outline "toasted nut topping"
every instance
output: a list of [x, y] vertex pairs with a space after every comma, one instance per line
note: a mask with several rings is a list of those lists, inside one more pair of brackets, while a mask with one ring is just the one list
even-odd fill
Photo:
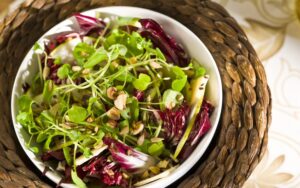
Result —
[[135, 57], [131, 57], [129, 60], [130, 64], [134, 64], [137, 63], [137, 58]]
[[84, 69], [82, 72], [83, 75], [86, 75], [90, 73], [90, 69]]
[[167, 168], [167, 167], [169, 163], [169, 161], [165, 160], [160, 161], [157, 165], [157, 167], [162, 168]]
[[144, 134], [140, 134], [142, 135], [138, 137], [140, 138], [138, 138], [137, 143], [138, 145], [142, 145], [144, 142], [145, 138], [145, 134], [143, 133]]
[[72, 71], [77, 72], [79, 72], [81, 69], [81, 67], [79, 66], [72, 66]]
[[157, 174], [160, 172], [160, 168], [159, 168], [155, 166], [150, 166], [149, 169], [152, 173], [156, 175]]
[[149, 177], [149, 173], [147, 169], [142, 175], [141, 177], [144, 179]]
[[114, 120], [110, 119], [110, 121], [109, 119], [107, 123], [111, 128], [115, 128], [117, 124], [118, 123]]
[[151, 142], [155, 143], [158, 142], [159, 142], [165, 139], [162, 138], [154, 137], [155, 138], [151, 138]]
[[114, 176], [114, 171], [110, 169], [109, 169], [106, 171], [109, 176]]
[[121, 93], [120, 93], [116, 99], [115, 98], [114, 105], [120, 110], [124, 110], [126, 107], [127, 94], [123, 92]]
[[120, 112], [116, 107], [112, 107], [111, 109], [107, 111], [107, 115], [110, 119], [115, 120], [119, 120], [120, 118]]
[[134, 135], [136, 135], [142, 132], [144, 128], [144, 124], [140, 121], [139, 122], [135, 122], [133, 123], [131, 133]]
[[129, 175], [123, 172], [122, 174], [123, 178], [128, 179], [129, 179]]
[[106, 92], [108, 98], [113, 99], [113, 100], [116, 99], [117, 89], [114, 87], [109, 87]]
[[111, 63], [113, 67], [117, 68], [119, 65], [120, 64], [116, 61], [114, 61]]
[[91, 123], [95, 120], [91, 117], [88, 117], [86, 121], [90, 123]]
[[128, 134], [129, 132], [129, 127], [128, 126], [124, 127], [120, 132], [120, 136], [121, 134], [123, 136]]
[[59, 162], [57, 167], [56, 170], [59, 171], [63, 171], [64, 173], [65, 169], [65, 165], [66, 165], [65, 161], [61, 161], [63, 162]]
[[151, 67], [155, 69], [163, 68], [162, 67], [162, 66], [156, 62], [155, 61], [151, 61], [150, 64]]

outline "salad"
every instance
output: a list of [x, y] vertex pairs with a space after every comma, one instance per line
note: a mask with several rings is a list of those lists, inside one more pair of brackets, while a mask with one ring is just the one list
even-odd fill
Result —
[[34, 45], [34, 55], [37, 59], [38, 71], [32, 80], [23, 84], [23, 93], [18, 99], [18, 110], [17, 120], [29, 134], [30, 138], [26, 145], [35, 154], [51, 169], [60, 172], [63, 177], [58, 185], [62, 183], [73, 183], [82, 188], [94, 185], [105, 187], [113, 186], [126, 187], [137, 187], [166, 176], [188, 157], [211, 127], [210, 116], [214, 109], [213, 105], [205, 99], [205, 91], [209, 78], [204, 67], [188, 55], [183, 48], [174, 38], [167, 34], [157, 22], [151, 19], [143, 19], [119, 17], [115, 19], [103, 19], [91, 17], [80, 14], [74, 14], [80, 29], [60, 34], [50, 39]]

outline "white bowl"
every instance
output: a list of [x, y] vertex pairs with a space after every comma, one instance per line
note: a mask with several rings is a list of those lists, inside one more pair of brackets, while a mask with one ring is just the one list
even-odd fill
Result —
[[[209, 51], [197, 36], [179, 22], [171, 18], [160, 13], [145, 9], [132, 7], [116, 6], [114, 7], [109, 7], [99, 8], [84, 12], [83, 14], [95, 17], [97, 12], [111, 13], [116, 15], [130, 17], [151, 18], [160, 23], [166, 32], [175, 38], [178, 42], [182, 44], [184, 48], [190, 56], [194, 58], [204, 66], [210, 76], [210, 79], [207, 86], [208, 92], [207, 99], [215, 106], [215, 110], [210, 118], [211, 119], [212, 127], [204, 137], [187, 160], [186, 160], [175, 170], [167, 177], [148, 184], [142, 187], [145, 188], [165, 187], [176, 181], [191, 169], [201, 157], [210, 143], [217, 128], [222, 106], [222, 88], [220, 75], [215, 62]], [[25, 141], [29, 139], [29, 135], [23, 130], [21, 125], [16, 120], [16, 116], [18, 111], [17, 102], [18, 97], [22, 94], [22, 83], [31, 79], [35, 72], [37, 72], [37, 66], [35, 66], [33, 55], [33, 49], [31, 49], [24, 59], [17, 73], [13, 87], [11, 105], [11, 112], [15, 130], [20, 143], [27, 155], [40, 171], [44, 170], [45, 166], [41, 160], [35, 156], [35, 154], [28, 150], [25, 145]], [[69, 18], [54, 27], [41, 37], [39, 41], [43, 39], [54, 35], [61, 32], [68, 31], [74, 27], [74, 18]], [[49, 170], [45, 175], [57, 184], [60, 181], [61, 177], [57, 172]], [[77, 186], [70, 184], [64, 184], [61, 186], [68, 188], [74, 188]]]

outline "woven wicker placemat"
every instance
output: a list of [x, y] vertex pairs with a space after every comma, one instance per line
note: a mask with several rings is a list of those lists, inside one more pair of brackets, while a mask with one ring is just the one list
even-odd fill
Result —
[[236, 22], [222, 6], [207, 0], [94, 0], [26, 0], [19, 8], [6, 18], [0, 25], [0, 97], [1, 101], [0, 114], [0, 187], [6, 188], [13, 187], [49, 187], [53, 186], [31, 163], [18, 144], [13, 128], [10, 111], [10, 101], [12, 86], [18, 68], [25, 55], [37, 39], [50, 28], [73, 13], [101, 6], [122, 5], [142, 7], [161, 12], [178, 20], [192, 30], [206, 45], [212, 54], [218, 66], [222, 78], [224, 99], [221, 120], [216, 134], [208, 150], [196, 166], [186, 175], [170, 187], [241, 187], [261, 159], [266, 147], [268, 139], [268, 130], [271, 120], [271, 96], [267, 83], [265, 71], [255, 51], [243, 31]]

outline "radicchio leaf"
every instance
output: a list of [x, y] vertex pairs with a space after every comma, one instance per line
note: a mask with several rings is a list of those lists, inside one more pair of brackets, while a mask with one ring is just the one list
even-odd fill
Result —
[[155, 21], [151, 19], [141, 19], [138, 21], [142, 24], [142, 28], [140, 32], [142, 36], [147, 38], [151, 40], [158, 48], [160, 48], [163, 53], [167, 56], [168, 60], [179, 66], [187, 66], [189, 61], [188, 55], [187, 54], [180, 45], [181, 44], [178, 44], [174, 38], [166, 34], [162, 27]]
[[133, 96], [135, 96], [139, 102], [143, 101], [144, 99], [144, 92], [143, 91], [135, 90], [134, 89]]
[[107, 156], [100, 156], [92, 159], [87, 165], [83, 166], [82, 170], [88, 174], [86, 176], [100, 179], [103, 183], [110, 186], [115, 185], [120, 185], [125, 188], [128, 184], [128, 182], [123, 178], [122, 173], [120, 169], [120, 166], [115, 162], [109, 162], [107, 158]]
[[122, 167], [127, 172], [135, 174], [143, 172], [150, 166], [153, 166], [155, 163], [155, 159], [152, 157], [146, 154], [136, 150], [123, 143], [111, 138], [107, 137], [106, 136], [103, 140], [104, 142], [108, 147], [114, 161]]
[[[68, 166], [65, 167], [64, 177], [59, 184], [64, 183], [71, 183], [72, 181], [71, 173], [72, 169], [72, 167]], [[87, 172], [83, 171], [82, 166], [78, 166], [77, 168], [76, 166], [76, 171], [78, 176], [80, 179], [84, 179], [85, 176], [86, 178]]]
[[169, 142], [172, 146], [176, 146], [180, 140], [184, 132], [186, 127], [186, 123], [190, 109], [187, 105], [181, 105], [180, 107], [172, 109], [166, 109], [165, 111], [161, 112], [160, 111], [160, 116], [164, 123], [163, 122], [163, 127], [165, 130], [164, 134], [165, 132], [164, 138], [165, 136], [165, 141]]
[[52, 160], [61, 161], [65, 160], [64, 154], [62, 150], [59, 150], [55, 151], [50, 151], [46, 152], [41, 155], [41, 160], [44, 161], [48, 161]]
[[99, 32], [103, 30], [106, 26], [105, 22], [99, 19], [92, 17], [84, 15], [78, 13], [74, 15], [79, 25], [82, 30], [81, 34], [85, 35], [90, 33], [93, 32]]
[[195, 148], [203, 136], [210, 130], [211, 126], [210, 118], [209, 118], [213, 111], [214, 107], [208, 102], [204, 100], [202, 104], [201, 110], [199, 114], [197, 115], [195, 123], [186, 143], [182, 150], [180, 154], [180, 158], [181, 160], [185, 160], [192, 152]]

